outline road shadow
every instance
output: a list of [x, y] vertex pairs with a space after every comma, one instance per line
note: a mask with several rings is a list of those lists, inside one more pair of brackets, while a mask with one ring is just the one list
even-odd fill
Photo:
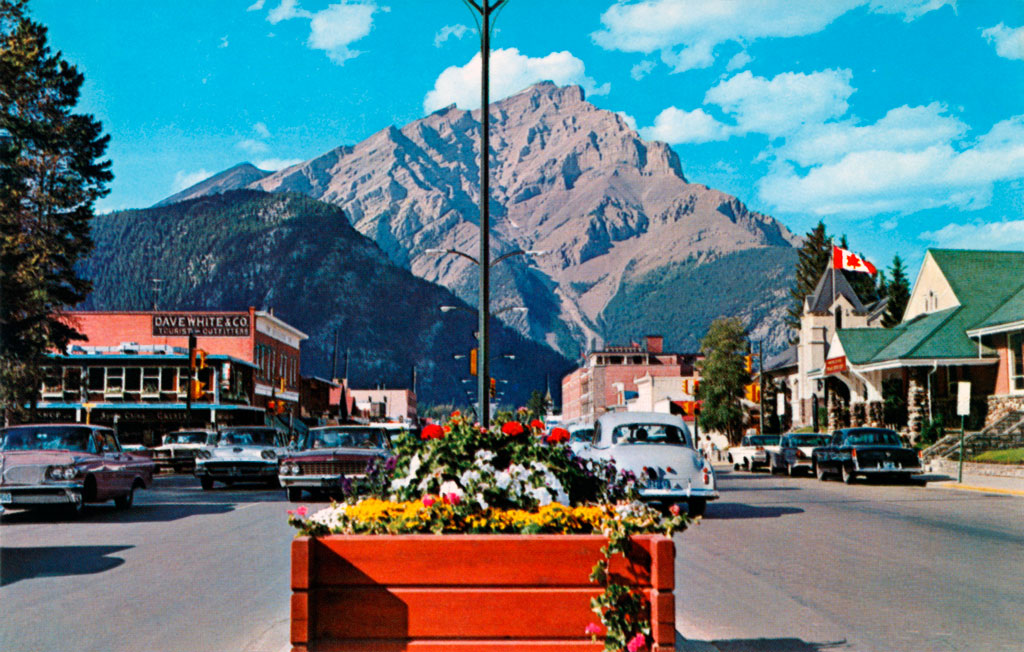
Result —
[[80, 522], [91, 523], [139, 523], [172, 521], [199, 515], [228, 513], [236, 508], [234, 503], [203, 504], [189, 503], [161, 503], [136, 505], [126, 510], [118, 509], [111, 503], [103, 504], [87, 504], [83, 512], [76, 516], [69, 516], [67, 512], [56, 509], [46, 509], [6, 510], [0, 520], [0, 526], [11, 526], [19, 524], [55, 522], [71, 524]]
[[802, 487], [792, 486], [783, 486], [767, 487], [753, 486], [731, 487], [719, 487], [721, 492], [752, 491], [800, 491]]
[[795, 507], [770, 505], [766, 506], [752, 505], [740, 503], [716, 501], [707, 507], [706, 518], [716, 519], [771, 518], [802, 513], [804, 509]]
[[5, 586], [23, 580], [44, 577], [58, 577], [70, 575], [82, 575], [100, 573], [124, 564], [124, 559], [108, 556], [135, 546], [122, 545], [120, 546], [64, 546], [42, 547], [20, 547], [0, 548], [0, 586]]
[[771, 638], [716, 640], [708, 642], [688, 641], [680, 641], [681, 637], [677, 632], [677, 652], [743, 652], [819, 652], [849, 648], [846, 640], [830, 642], [809, 642], [796, 638]]

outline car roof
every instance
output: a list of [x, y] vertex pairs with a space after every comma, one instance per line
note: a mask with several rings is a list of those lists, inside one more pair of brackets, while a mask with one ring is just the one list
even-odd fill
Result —
[[672, 425], [684, 428], [688, 433], [689, 430], [682, 418], [671, 414], [655, 412], [615, 412], [601, 415], [597, 421], [602, 425], [602, 429], [607, 428], [613, 428], [623, 424], [642, 423], [654, 423]]

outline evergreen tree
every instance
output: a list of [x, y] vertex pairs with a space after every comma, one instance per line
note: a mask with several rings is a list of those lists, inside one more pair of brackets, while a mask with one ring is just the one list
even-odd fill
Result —
[[891, 269], [891, 279], [887, 287], [888, 303], [882, 321], [882, 325], [888, 328], [896, 325], [901, 322], [910, 297], [910, 290], [908, 281], [904, 270], [902, 261], [897, 253], [894, 257]]
[[546, 396], [538, 390], [533, 390], [527, 402], [526, 406], [530, 418], [543, 420], [545, 417], [550, 404]]
[[750, 374], [746, 371], [744, 357], [747, 352], [746, 332], [739, 318], [719, 318], [714, 321], [701, 343], [701, 351], [706, 357], [700, 365], [701, 382], [698, 388], [698, 398], [703, 401], [700, 421], [702, 428], [724, 432], [733, 445], [742, 440], [742, 420], [744, 412], [740, 402], [744, 392], [744, 386], [750, 383]]
[[64, 349], [71, 340], [82, 338], [63, 317], [66, 310], [82, 301], [91, 289], [89, 282], [79, 277], [73, 267], [93, 248], [89, 233], [95, 200], [106, 194], [111, 177], [109, 161], [101, 160], [110, 137], [102, 135], [102, 125], [91, 116], [73, 113], [84, 77], [58, 53], [52, 53], [47, 44], [47, 29], [27, 16], [27, 0], [0, 0], [0, 406], [17, 419], [26, 403], [34, 402], [47, 349]]
[[799, 333], [800, 319], [803, 313], [803, 305], [805, 297], [811, 294], [829, 264], [831, 256], [831, 247], [824, 223], [820, 221], [806, 236], [804, 242], [798, 253], [794, 287], [789, 291], [792, 302], [787, 312], [786, 323], [795, 333]]

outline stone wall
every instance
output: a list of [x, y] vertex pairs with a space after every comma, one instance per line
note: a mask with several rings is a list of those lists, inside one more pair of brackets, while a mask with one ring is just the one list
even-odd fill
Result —
[[[1024, 466], [1020, 465], [990, 464], [965, 462], [962, 467], [965, 474], [1005, 477], [1011, 477], [1024, 478]], [[931, 473], [942, 473], [956, 477], [960, 462], [945, 459], [934, 459], [928, 463], [927, 470]]]
[[986, 428], [1001, 419], [1012, 411], [1024, 411], [1024, 396], [994, 395], [988, 396], [988, 411], [985, 423]]
[[907, 399], [908, 420], [906, 433], [913, 443], [919, 438], [928, 415], [927, 394], [926, 389], [919, 379], [919, 374], [914, 370], [909, 376], [908, 382]]

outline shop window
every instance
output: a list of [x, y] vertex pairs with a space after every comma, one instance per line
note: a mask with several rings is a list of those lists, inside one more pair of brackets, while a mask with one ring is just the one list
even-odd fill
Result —
[[1024, 393], [1024, 345], [1024, 332], [1017, 332], [1009, 335], [1009, 341], [1010, 383], [1010, 390], [1014, 393]]
[[177, 373], [177, 369], [173, 368], [163, 368], [159, 371], [161, 375], [160, 390], [166, 392], [178, 393], [179, 389]]
[[105, 369], [102, 367], [93, 367], [89, 369], [88, 388], [90, 392], [103, 392], [105, 387]]
[[147, 367], [142, 370], [142, 398], [153, 398], [159, 396], [160, 388], [160, 369], [155, 367]]
[[44, 398], [63, 398], [62, 381], [61, 369], [58, 367], [43, 367], [41, 370], [43, 374], [42, 394]]
[[141, 391], [142, 387], [142, 369], [138, 367], [129, 367], [124, 370], [124, 391], [136, 393]]
[[63, 388], [65, 393], [76, 395], [80, 393], [82, 382], [82, 367], [65, 367], [63, 370]]
[[189, 368], [177, 368], [177, 379], [178, 397], [184, 398], [186, 394]]
[[123, 396], [124, 390], [124, 368], [116, 367], [106, 368], [106, 382], [104, 390], [105, 396]]

